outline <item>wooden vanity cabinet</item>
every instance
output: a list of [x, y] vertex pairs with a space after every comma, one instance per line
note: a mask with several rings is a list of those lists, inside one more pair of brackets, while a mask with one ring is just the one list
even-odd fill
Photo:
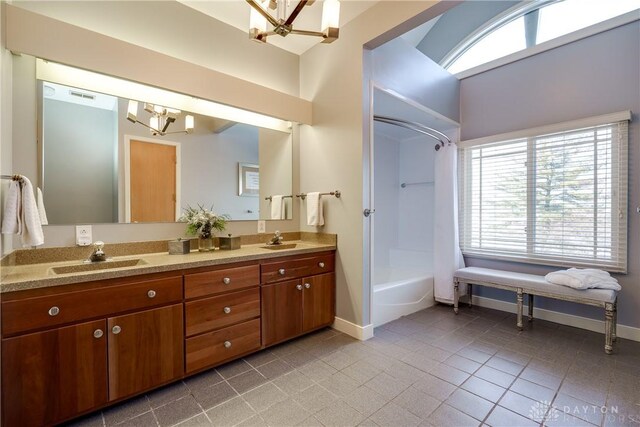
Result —
[[[290, 258], [261, 265], [262, 279], [262, 343], [264, 347], [279, 343], [319, 328], [331, 325], [335, 318], [335, 290], [334, 253], [315, 256]], [[283, 281], [282, 277], [290, 279], [296, 279]], [[314, 275], [304, 276], [310, 273]]]
[[[11, 295], [2, 302], [3, 339], [1, 344], [2, 390], [2, 418], [4, 426], [41, 426], [52, 425], [120, 399], [140, 393], [184, 376], [184, 347], [182, 285], [182, 275], [151, 280], [131, 279], [128, 287], [122, 279], [112, 282], [94, 282], [28, 291], [23, 295]], [[22, 307], [29, 313], [33, 313], [32, 319], [24, 319], [16, 309]], [[90, 304], [104, 297], [96, 306], [96, 314], [89, 316]], [[72, 324], [59, 326], [61, 319], [73, 320]], [[51, 318], [49, 326], [46, 321], [46, 316]], [[115, 294], [108, 299], [109, 290]]]
[[107, 351], [106, 320], [99, 320], [40, 332], [32, 333], [2, 340], [2, 413], [4, 426], [47, 426], [108, 403], [107, 373]]

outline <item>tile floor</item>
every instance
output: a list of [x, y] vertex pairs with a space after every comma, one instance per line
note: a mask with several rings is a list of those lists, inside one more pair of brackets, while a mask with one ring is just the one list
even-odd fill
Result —
[[362, 343], [331, 329], [326, 329], [206, 372], [77, 421], [75, 425], [180, 426], [395, 426], [618, 426], [640, 426], [640, 343], [620, 339], [615, 354], [608, 356], [603, 353], [603, 335], [537, 320], [520, 333], [515, 328], [515, 317], [510, 314], [481, 308], [463, 309], [457, 317], [449, 307], [435, 306], [377, 328], [373, 339]]

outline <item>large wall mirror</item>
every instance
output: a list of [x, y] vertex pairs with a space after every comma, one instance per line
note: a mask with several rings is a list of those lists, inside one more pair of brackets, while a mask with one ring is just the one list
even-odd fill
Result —
[[175, 222], [186, 207], [202, 206], [230, 216], [231, 220], [292, 219], [292, 132], [296, 128], [289, 123], [233, 109], [195, 98], [35, 59], [38, 100], [38, 183], [42, 188], [49, 224]]

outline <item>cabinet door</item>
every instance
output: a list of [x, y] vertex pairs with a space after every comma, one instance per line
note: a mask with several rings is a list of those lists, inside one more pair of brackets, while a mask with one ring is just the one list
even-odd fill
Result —
[[100, 320], [2, 340], [2, 404], [3, 426], [34, 426], [51, 425], [69, 418], [80, 412], [89, 410], [107, 402], [107, 350], [106, 320]]
[[302, 287], [300, 279], [276, 284], [262, 286], [262, 335], [263, 345], [266, 346], [285, 340], [298, 335], [302, 332]]
[[331, 324], [334, 320], [335, 316], [335, 273], [330, 273], [303, 278], [303, 332], [305, 332], [322, 326]]
[[109, 399], [114, 400], [134, 394], [182, 377], [184, 370], [184, 353], [183, 308], [182, 303], [170, 306], [111, 318], [108, 319], [109, 390]]

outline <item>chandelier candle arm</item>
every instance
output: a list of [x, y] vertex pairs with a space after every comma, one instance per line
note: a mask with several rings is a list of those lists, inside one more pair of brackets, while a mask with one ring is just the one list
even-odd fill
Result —
[[[299, 0], [291, 14], [287, 18], [286, 14], [287, 10], [285, 1], [265, 0], [246, 0], [251, 7], [249, 37], [253, 40], [266, 43], [268, 36], [276, 34], [284, 37], [290, 34], [321, 37], [323, 43], [330, 43], [338, 39], [339, 35], [339, 24], [340, 4], [339, 0], [324, 0], [323, 5], [321, 27], [321, 31], [302, 30], [293, 28], [293, 24], [305, 6], [311, 6], [316, 0]], [[275, 10], [278, 18], [274, 17], [266, 7]], [[267, 31], [267, 21], [274, 28], [270, 31]]]

